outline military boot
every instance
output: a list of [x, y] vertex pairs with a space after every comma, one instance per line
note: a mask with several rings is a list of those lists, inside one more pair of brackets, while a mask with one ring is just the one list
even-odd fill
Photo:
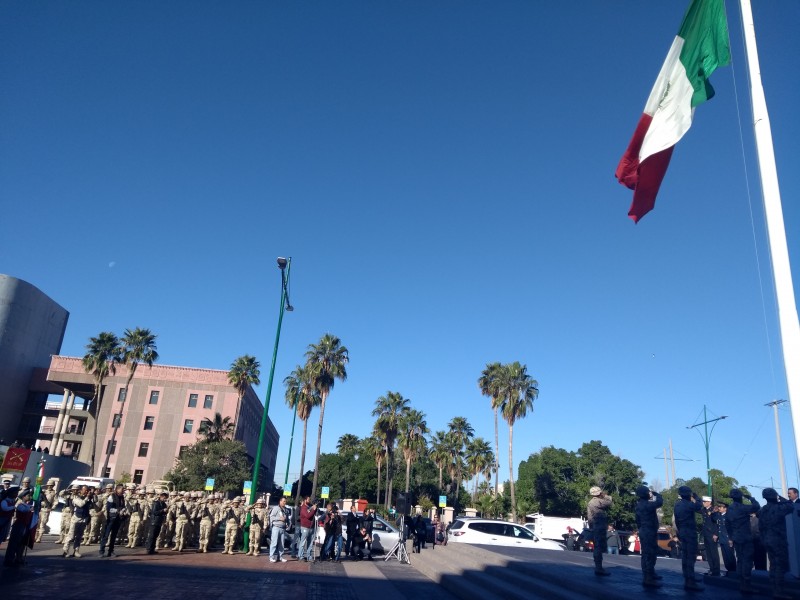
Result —
[[596, 562], [594, 573], [598, 576], [608, 576], [611, 574], [603, 568], [602, 564], [597, 564]]
[[704, 588], [697, 583], [692, 576], [692, 578], [685, 578], [684, 589], [690, 591], [702, 591]]
[[650, 588], [659, 588], [662, 584], [660, 583], [649, 574], [647, 574], [644, 578], [642, 583], [643, 587]]
[[246, 555], [248, 556], [252, 556], [253, 554], [253, 553], [252, 549], [249, 549]]

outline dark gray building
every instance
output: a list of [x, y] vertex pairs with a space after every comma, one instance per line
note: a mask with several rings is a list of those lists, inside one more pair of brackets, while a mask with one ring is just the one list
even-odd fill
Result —
[[52, 355], [59, 355], [69, 315], [66, 310], [34, 286], [22, 280], [0, 273], [0, 416], [0, 440], [10, 443], [16, 440], [30, 447], [37, 438], [48, 394], [52, 392], [42, 377], [33, 378], [36, 368], [49, 368]]

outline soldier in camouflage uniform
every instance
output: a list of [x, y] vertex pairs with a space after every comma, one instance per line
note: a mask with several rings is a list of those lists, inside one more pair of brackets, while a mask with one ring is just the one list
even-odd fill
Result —
[[142, 520], [145, 502], [139, 494], [132, 493], [128, 496], [126, 508], [129, 514], [128, 521], [127, 539], [128, 541], [126, 547], [133, 548], [139, 544], [142, 527]]
[[158, 548], [168, 548], [174, 536], [175, 528], [175, 507], [178, 497], [178, 493], [175, 491], [170, 492], [168, 503], [168, 511], [160, 532], [158, 543]]
[[198, 552], [207, 553], [211, 534], [216, 516], [216, 511], [212, 503], [214, 498], [210, 498], [201, 500], [198, 506], [196, 516], [200, 526], [199, 539], [199, 547]]
[[57, 497], [52, 480], [48, 480], [45, 488], [40, 495], [40, 501], [39, 526], [36, 535], [36, 542], [40, 542], [43, 534], [50, 533], [47, 523], [52, 510], [55, 505]]
[[107, 499], [113, 492], [113, 484], [107, 484], [103, 493], [95, 493], [93, 505], [90, 509], [90, 514], [91, 520], [84, 537], [86, 545], [98, 543], [104, 529], [106, 522], [106, 518], [104, 509]]
[[73, 512], [72, 498], [73, 492], [72, 488], [62, 491], [58, 496], [64, 500], [64, 505], [62, 509], [62, 515], [59, 536], [55, 543], [58, 544], [63, 544], [69, 531], [71, 519]]
[[762, 492], [762, 497], [766, 500], [767, 504], [759, 509], [757, 514], [761, 539], [766, 549], [769, 560], [769, 573], [773, 598], [780, 599], [787, 599], [792, 597], [786, 591], [784, 585], [784, 576], [789, 567], [787, 536], [786, 516], [792, 513], [796, 505], [788, 500], [781, 498], [773, 488], [765, 488]]
[[262, 533], [268, 526], [268, 511], [265, 509], [264, 500], [259, 498], [254, 504], [246, 509], [251, 518], [249, 532], [249, 547], [247, 555], [259, 556], [260, 552]]
[[593, 535], [594, 543], [593, 555], [595, 566], [595, 574], [599, 576], [606, 576], [610, 574], [602, 566], [603, 554], [607, 549], [607, 540], [608, 518], [606, 511], [611, 505], [613, 501], [612, 497], [604, 493], [600, 487], [596, 486], [592, 486], [589, 491], [591, 498], [588, 503], [587, 508], [587, 519]]
[[174, 551], [181, 551], [186, 543], [186, 539], [188, 535], [190, 527], [190, 518], [192, 510], [191, 504], [188, 500], [188, 493], [184, 491], [175, 504], [175, 542], [173, 548]]
[[236, 544], [238, 534], [243, 521], [244, 511], [240, 506], [240, 500], [237, 496], [227, 508], [223, 508], [222, 514], [225, 525], [225, 547], [222, 553], [234, 554], [234, 548]]

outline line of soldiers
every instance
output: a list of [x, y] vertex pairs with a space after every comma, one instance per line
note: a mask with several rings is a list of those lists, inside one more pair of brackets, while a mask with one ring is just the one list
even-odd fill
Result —
[[[175, 552], [196, 546], [198, 552], [206, 552], [213, 547], [220, 530], [224, 530], [224, 553], [233, 554], [240, 545], [248, 514], [250, 518], [248, 555], [259, 555], [262, 538], [267, 530], [269, 519], [264, 500], [259, 498], [253, 505], [246, 505], [242, 497], [224, 501], [221, 493], [189, 492], [171, 491], [166, 499], [166, 514], [155, 517], [152, 512], [157, 498], [156, 489], [137, 488], [134, 484], [128, 484], [125, 493], [125, 515], [116, 543], [132, 549], [146, 544], [154, 550], [172, 548]], [[113, 487], [110, 483], [103, 492], [88, 495], [88, 521], [81, 540], [83, 545], [98, 544], [108, 518], [105, 509], [107, 499], [113, 492]], [[55, 543], [64, 544], [68, 537], [73, 516], [73, 503], [79, 491], [75, 489], [67, 489], [58, 494], [64, 503], [62, 511], [61, 532]], [[47, 497], [48, 513], [43, 516], [43, 521], [57, 501], [49, 481], [42, 498]], [[44, 500], [41, 509], [45, 510]]]

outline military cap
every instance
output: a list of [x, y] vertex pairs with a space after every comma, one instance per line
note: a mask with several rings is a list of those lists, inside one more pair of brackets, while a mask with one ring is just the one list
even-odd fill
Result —
[[729, 496], [733, 499], [741, 499], [743, 496], [742, 492], [738, 489], [734, 488], [730, 490]]
[[110, 483], [108, 483], [107, 485], [106, 483], [105, 489], [113, 489], [114, 487], [114, 485]]
[[642, 499], [648, 499], [650, 495], [650, 491], [648, 487], [643, 485], [639, 485], [635, 490], [636, 496]]
[[681, 497], [688, 497], [692, 495], [692, 491], [690, 487], [684, 485], [679, 487], [678, 492]]
[[776, 500], [778, 497], [778, 493], [775, 489], [771, 488], [765, 488], [762, 492], [762, 497], [767, 500]]
[[31, 481], [30, 477], [27, 477], [27, 476], [22, 479], [22, 483], [30, 483]]
[[598, 496], [602, 494], [602, 490], [600, 487], [596, 486], [592, 486], [589, 491], [589, 495], [594, 496]]

